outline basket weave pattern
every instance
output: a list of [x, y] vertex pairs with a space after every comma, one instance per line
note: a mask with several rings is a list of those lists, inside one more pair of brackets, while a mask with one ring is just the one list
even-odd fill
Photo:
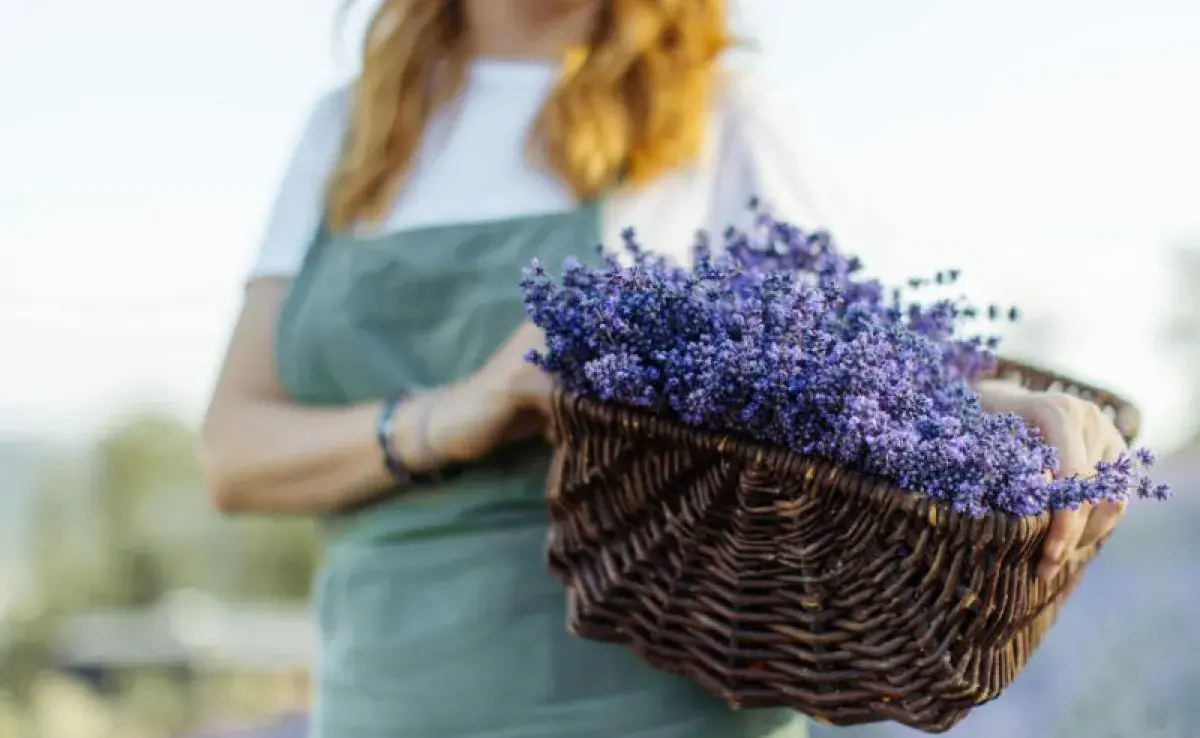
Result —
[[[998, 696], [1024, 665], [1098, 547], [1077, 556], [1051, 584], [1033, 577], [1050, 516], [965, 518], [915, 493], [897, 490], [884, 479], [724, 435], [700, 432], [652, 415], [562, 394], [555, 401], [555, 423], [560, 443], [548, 490], [552, 521], [548, 547], [548, 565], [567, 589], [569, 629], [578, 636], [626, 646], [656, 668], [695, 680], [734, 707], [789, 707], [827, 724], [844, 725], [893, 720], [930, 732], [943, 732], [959, 722], [971, 708]], [[1127, 438], [1137, 433], [1137, 411], [1117, 397], [1030, 367], [1006, 363], [998, 371], [1034, 389], [1056, 389], [1091, 398], [1112, 414]]]

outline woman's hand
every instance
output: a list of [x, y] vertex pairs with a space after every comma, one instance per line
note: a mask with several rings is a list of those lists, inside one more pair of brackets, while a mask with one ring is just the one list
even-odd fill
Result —
[[[1058, 450], [1060, 461], [1059, 476], [1091, 476], [1098, 461], [1114, 461], [1127, 447], [1119, 431], [1095, 404], [1066, 394], [1030, 392], [1012, 383], [1001, 381], [984, 381], [977, 387], [984, 409], [993, 413], [1013, 412], [1040, 431], [1045, 441]], [[1085, 504], [1077, 510], [1064, 510], [1054, 513], [1037, 574], [1046, 581], [1052, 579], [1077, 551], [1095, 544], [1113, 529], [1125, 509], [1125, 503], [1105, 503], [1098, 505]]]
[[404, 428], [397, 428], [397, 441], [401, 449], [409, 449], [414, 471], [421, 471], [452, 463], [464, 463], [480, 459], [502, 444], [534, 436], [546, 429], [554, 383], [551, 377], [524, 359], [530, 349], [545, 350], [543, 331], [527, 321], [519, 327], [476, 373], [466, 380], [415, 399], [419, 405], [413, 414], [418, 420]]

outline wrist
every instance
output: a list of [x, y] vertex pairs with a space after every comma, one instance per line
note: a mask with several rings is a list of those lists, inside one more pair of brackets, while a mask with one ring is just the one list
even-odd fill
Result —
[[434, 409], [438, 402], [438, 392], [422, 392], [422, 394], [409, 396], [403, 402], [391, 420], [391, 429], [392, 447], [397, 458], [411, 474], [425, 474], [433, 472], [445, 466], [446, 459], [431, 444], [430, 423]]
[[378, 408], [376, 434], [380, 451], [383, 455], [383, 465], [388, 471], [394, 484], [402, 487], [412, 484], [414, 476], [425, 472], [431, 463], [420, 441], [420, 433], [412, 420], [420, 401], [418, 396], [388, 398]]

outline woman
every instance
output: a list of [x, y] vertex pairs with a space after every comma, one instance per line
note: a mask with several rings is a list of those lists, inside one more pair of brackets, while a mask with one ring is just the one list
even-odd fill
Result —
[[[288, 167], [203, 430], [214, 503], [225, 512], [320, 514], [327, 534], [327, 554], [316, 588], [320, 642], [313, 735], [333, 738], [750, 737], [803, 735], [803, 723], [787, 711], [732, 711], [688, 681], [652, 671], [622, 649], [574, 639], [565, 632], [562, 591], [542, 569], [548, 448], [538, 437], [552, 386], [522, 356], [542, 338], [523, 318], [517, 271], [535, 256], [552, 265], [634, 225], [648, 246], [688, 246], [696, 229], [741, 222], [748, 197], [760, 194], [788, 219], [819, 225], [797, 168], [779, 166], [788, 156], [744, 78], [719, 74], [717, 60], [728, 43], [721, 0], [386, 0], [368, 31], [361, 79], [319, 101]], [[1041, 425], [1063, 452], [1066, 472], [1083, 469], [1122, 448], [1115, 430], [1085, 403], [998, 387], [983, 387], [993, 408], [1017, 410]], [[1108, 530], [1119, 510], [1060, 516], [1045, 565], [1047, 575], [1078, 545]]]

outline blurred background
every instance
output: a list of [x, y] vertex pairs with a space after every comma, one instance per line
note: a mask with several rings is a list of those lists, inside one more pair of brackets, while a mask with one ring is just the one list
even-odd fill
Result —
[[[309, 105], [323, 89], [355, 73], [357, 39], [372, 3], [363, 1], [340, 32], [334, 22], [339, 0], [106, 0], [0, 0], [0, 642], [0, 738], [302, 737], [312, 636], [306, 595], [320, 546], [309, 521], [223, 520], [209, 509], [195, 457], [195, 432], [275, 187]], [[1144, 409], [1144, 439], [1162, 458], [1159, 476], [1177, 487], [1173, 503], [1136, 505], [1016, 686], [954, 730], [952, 736], [1191, 738], [1200, 737], [1200, 415], [1200, 5], [1193, 0], [907, 0], [744, 0], [736, 6], [738, 27], [794, 112], [796, 141], [813, 155], [844, 246], [889, 280], [959, 266], [973, 298], [1021, 304], [1027, 319], [1009, 332], [1008, 351], [1125, 393]], [[814, 735], [890, 737], [916, 734], [881, 726]]]

